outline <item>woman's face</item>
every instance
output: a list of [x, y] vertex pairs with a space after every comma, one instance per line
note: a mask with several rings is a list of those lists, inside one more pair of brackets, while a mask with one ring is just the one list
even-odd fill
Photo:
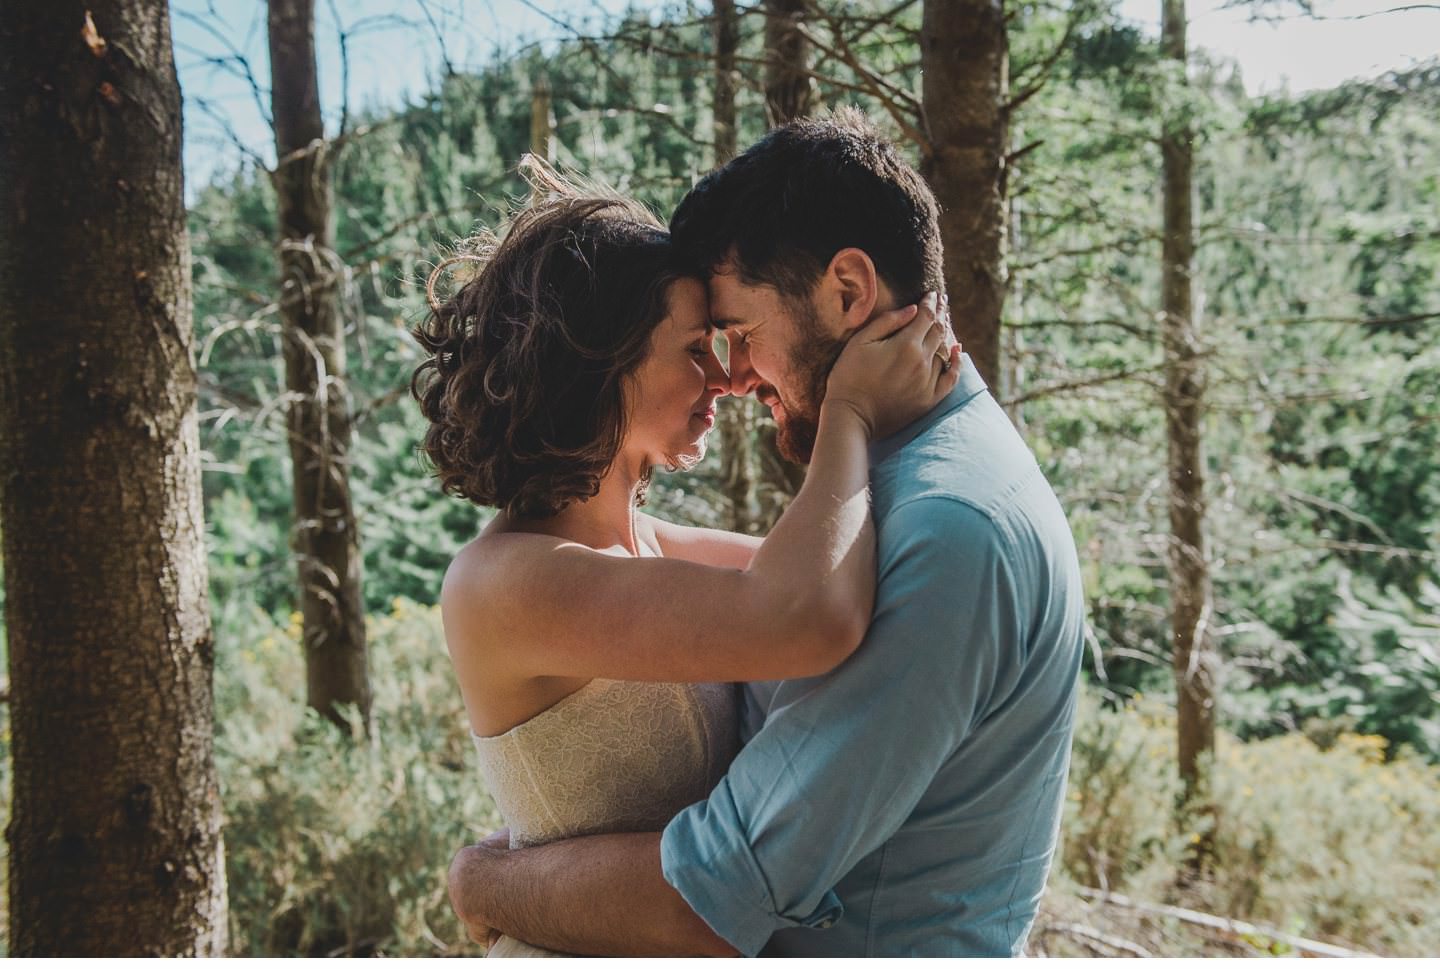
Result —
[[638, 454], [647, 466], [692, 467], [704, 456], [706, 436], [715, 423], [715, 399], [729, 393], [729, 377], [714, 351], [714, 330], [709, 317], [705, 285], [696, 279], [682, 278], [671, 285], [668, 295], [668, 313], [652, 333], [649, 354], [633, 375], [630, 385], [631, 400], [626, 449]]

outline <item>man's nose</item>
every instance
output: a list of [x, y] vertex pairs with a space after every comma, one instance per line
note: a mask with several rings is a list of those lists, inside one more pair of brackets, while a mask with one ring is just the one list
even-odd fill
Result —
[[714, 391], [718, 397], [732, 393], [730, 377], [718, 356], [713, 349], [704, 364], [707, 390]]
[[748, 350], [742, 341], [732, 340], [729, 343], [729, 392], [736, 397], [751, 394], [761, 381], [751, 365]]

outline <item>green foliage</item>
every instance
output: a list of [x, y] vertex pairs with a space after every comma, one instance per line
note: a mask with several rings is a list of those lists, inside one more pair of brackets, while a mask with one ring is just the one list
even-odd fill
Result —
[[[0, 824], [8, 833], [11, 810], [11, 801], [13, 794], [11, 749], [12, 745], [9, 704], [0, 704]], [[8, 837], [0, 842], [0, 886], [0, 898], [5, 901], [5, 909], [8, 913], [9, 887], [9, 843]], [[10, 928], [8, 918], [0, 921], [0, 958], [8, 957]]]
[[[1163, 898], [1190, 833], [1174, 827], [1173, 731], [1138, 695], [1163, 706], [1170, 686], [1164, 421], [1159, 405], [1159, 132], [1182, 122], [1196, 130], [1197, 307], [1208, 373], [1206, 429], [1209, 555], [1215, 567], [1214, 632], [1227, 664], [1218, 713], [1228, 733], [1215, 780], [1221, 799], [1218, 876], [1195, 904], [1400, 953], [1436, 948], [1414, 859], [1435, 863], [1434, 845], [1418, 835], [1376, 833], [1385, 816], [1343, 793], [1385, 783], [1434, 793], [1434, 777], [1413, 758], [1440, 758], [1440, 344], [1440, 172], [1440, 69], [1433, 65], [1316, 94], [1248, 99], [1232, 67], [1193, 57], [1188, 82], [1105, 0], [1067, 5], [1021, 4], [1010, 31], [1014, 91], [1032, 94], [1012, 116], [1012, 226], [1002, 396], [1065, 504], [1080, 549], [1090, 609], [1089, 679], [1112, 710], [1089, 709], [1078, 745], [1065, 868], [1077, 880]], [[273, 202], [266, 178], [245, 169], [202, 191], [192, 212], [207, 517], [220, 662], [221, 749], [232, 821], [232, 902], [245, 951], [430, 953], [456, 937], [437, 887], [460, 821], [491, 817], [469, 771], [464, 735], [423, 726], [418, 694], [449, 717], [457, 708], [431, 619], [402, 636], [376, 621], [377, 742], [353, 748], [300, 717], [303, 676], [294, 629], [283, 383], [274, 306]], [[454, 74], [402, 111], [367, 117], [336, 163], [337, 230], [356, 432], [351, 464], [364, 550], [366, 608], [389, 615], [397, 598], [433, 603], [448, 559], [487, 514], [441, 496], [415, 453], [423, 425], [405, 390], [419, 354], [406, 332], [424, 313], [423, 279], [476, 225], [495, 226], [523, 192], [513, 167], [528, 146], [531, 83], [543, 73], [554, 92], [557, 161], [642, 199], [664, 214], [709, 162], [708, 27], [691, 5], [655, 22], [632, 13], [605, 37], [504, 57], [475, 74]], [[918, 97], [918, 4], [864, 29], [854, 49], [888, 81]], [[713, 455], [690, 473], [657, 476], [649, 507], [673, 519], [715, 526], [725, 519], [719, 463]], [[898, 137], [899, 129], [846, 65], [821, 57], [823, 103], [858, 103]], [[757, 66], [741, 63], [740, 144], [764, 131]], [[742, 59], [760, 57], [759, 17], [742, 16]], [[1344, 827], [1366, 832], [1384, 850], [1367, 860]], [[1434, 817], [1428, 793], [1393, 821]], [[1386, 921], [1385, 881], [1407, 894]], [[894, 8], [878, 2], [846, 5], [855, 14]], [[822, 39], [845, 25], [829, 20], [813, 26]]]
[[1092, 696], [1083, 703], [1073, 756], [1067, 811], [1062, 824], [1062, 877], [1053, 890], [1063, 894], [1066, 880], [1142, 898], [1165, 900], [1365, 951], [1398, 956], [1427, 955], [1440, 948], [1440, 899], [1434, 891], [1434, 873], [1440, 865], [1440, 770], [1403, 749], [1394, 757], [1383, 737], [1344, 732], [1320, 738], [1322, 746], [1299, 732], [1247, 743], [1223, 734], [1210, 776], [1218, 808], [1213, 871], [1207, 878], [1179, 889], [1176, 880], [1177, 862], [1201, 830], [1177, 825], [1173, 809], [1180, 785], [1173, 765], [1174, 718], [1168, 704], [1145, 698], [1118, 710], [1105, 710]]
[[468, 726], [445, 652], [436, 610], [397, 598], [388, 612], [370, 619], [374, 701], [371, 739], [364, 740], [357, 717], [348, 738], [304, 707], [298, 617], [282, 628], [256, 609], [226, 626], [218, 653], [216, 753], [227, 817], [225, 839], [234, 953], [250, 956], [306, 954], [436, 955], [455, 951], [468, 944], [448, 905], [444, 874], [455, 850], [502, 825], [474, 767]]
[[[1197, 127], [1196, 219], [1199, 247], [1193, 286], [1208, 375], [1206, 431], [1209, 557], [1214, 564], [1216, 637], [1228, 662], [1220, 700], [1222, 721], [1247, 737], [1298, 729], [1306, 720], [1337, 718], [1440, 758], [1432, 740], [1440, 712], [1433, 674], [1410, 677], [1406, 690], [1385, 683], [1413, 667], [1393, 630], [1412, 627], [1440, 562], [1440, 512], [1434, 476], [1440, 471], [1440, 381], [1433, 332], [1440, 313], [1440, 240], [1433, 214], [1440, 209], [1433, 158], [1440, 147], [1435, 69], [1427, 68], [1305, 97], [1248, 100], [1224, 65], [1194, 59], [1188, 91], [1153, 70], [1153, 51], [1102, 13], [1078, 24], [1075, 43], [1058, 64], [1067, 72], [1025, 105], [1015, 118], [1016, 139], [1033, 146], [1012, 175], [1012, 286], [1006, 310], [1014, 383], [1001, 393], [1029, 398], [1015, 413], [1070, 514], [1086, 565], [1094, 639], [1092, 675], [1114, 693], [1169, 691], [1164, 431], [1159, 403], [1159, 199], [1158, 118], [1185, 118]], [[1386, 601], [1342, 623], [1342, 586], [1366, 601]], [[1056, 29], [1040, 14], [1021, 31]]]

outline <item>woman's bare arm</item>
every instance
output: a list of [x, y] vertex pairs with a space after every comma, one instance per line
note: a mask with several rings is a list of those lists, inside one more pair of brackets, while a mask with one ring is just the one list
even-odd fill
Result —
[[522, 532], [498, 535], [460, 555], [447, 574], [441, 603], [450, 645], [473, 644], [512, 673], [527, 676], [598, 677], [676, 682], [772, 679], [814, 675], [837, 666], [863, 639], [874, 594], [873, 532], [868, 513], [868, 435], [858, 419], [845, 408], [823, 408], [813, 473], [747, 569], [714, 567], [672, 558], [633, 558], [608, 555], [564, 539]]
[[[492, 536], [480, 552], [472, 545], [451, 567], [441, 596], [446, 632], [458, 665], [481, 665], [525, 677], [607, 678], [662, 681], [745, 681], [814, 676], [837, 666], [858, 646], [868, 625], [874, 592], [873, 528], [868, 515], [868, 443], [898, 413], [920, 414], [954, 386], [954, 372], [943, 374], [933, 366], [936, 338], [928, 313], [863, 332], [849, 362], [851, 374], [864, 373], [891, 394], [870, 413], [855, 394], [836, 394], [822, 405], [812, 462], [805, 485], [745, 569], [708, 566], [672, 558], [614, 557], [556, 537], [515, 533]], [[880, 346], [892, 333], [897, 342]]]
[[718, 567], [748, 569], [764, 538], [720, 529], [675, 524], [643, 513], [639, 518], [652, 530], [664, 556]]

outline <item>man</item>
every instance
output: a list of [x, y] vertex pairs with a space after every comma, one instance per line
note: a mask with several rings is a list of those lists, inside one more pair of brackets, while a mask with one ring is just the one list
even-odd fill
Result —
[[[1064, 796], [1084, 623], [1078, 561], [1062, 510], [1025, 446], [966, 358], [958, 387], [932, 413], [872, 448], [872, 489], [879, 573], [875, 612], [866, 640], [852, 658], [826, 677], [747, 686], [744, 713], [746, 745], [708, 800], [685, 809], [661, 833], [600, 835], [511, 852], [491, 842], [461, 850], [449, 873], [452, 903], [474, 935], [491, 928], [550, 949], [591, 954], [1019, 955], [1037, 910], [1054, 848]], [[708, 277], [712, 316], [729, 341], [733, 393], [752, 393], [775, 414], [783, 451], [807, 459], [829, 370], [856, 320], [940, 289], [941, 257], [935, 201], [922, 181], [855, 111], [780, 127], [690, 192], [671, 220], [675, 242]]]

